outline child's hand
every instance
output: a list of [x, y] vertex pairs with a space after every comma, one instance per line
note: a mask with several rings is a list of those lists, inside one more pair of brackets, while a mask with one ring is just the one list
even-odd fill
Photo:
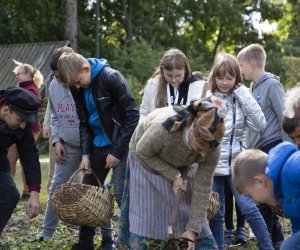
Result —
[[90, 166], [90, 161], [89, 156], [85, 155], [83, 157], [82, 155], [82, 160], [80, 166], [80, 167], [83, 171], [84, 174], [91, 174], [92, 172], [92, 170]]
[[113, 168], [117, 166], [120, 162], [120, 161], [121, 160], [116, 157], [110, 154], [108, 154], [106, 160], [106, 164], [105, 168]]

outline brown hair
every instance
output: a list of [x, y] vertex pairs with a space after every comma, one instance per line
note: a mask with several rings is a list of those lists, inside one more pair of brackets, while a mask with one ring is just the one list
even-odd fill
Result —
[[233, 183], [236, 188], [238, 192], [240, 192], [247, 186], [252, 186], [253, 184], [253, 178], [258, 175], [264, 174], [267, 166], [267, 161], [268, 155], [262, 151], [257, 149], [247, 149], [239, 154], [235, 160], [234, 163], [233, 171], [232, 176]]
[[30, 75], [35, 85], [39, 88], [40, 88], [41, 84], [42, 84], [44, 79], [43, 76], [39, 70], [34, 68], [34, 67], [29, 64], [24, 63], [17, 61], [13, 59], [12, 59], [16, 66], [13, 71], [16, 74], [22, 72]]
[[58, 70], [58, 61], [60, 57], [63, 53], [74, 53], [74, 50], [70, 47], [65, 46], [63, 47], [57, 48], [53, 51], [50, 61], [50, 67], [52, 71], [54, 71]]
[[82, 72], [83, 70], [83, 65], [89, 62], [83, 56], [77, 53], [63, 53], [59, 58], [58, 62], [58, 66], [60, 82], [65, 86], [67, 86], [70, 82], [72, 77]]
[[266, 59], [266, 53], [262, 45], [258, 44], [252, 44], [244, 48], [238, 53], [237, 57], [239, 61], [244, 61], [248, 62], [251, 61], [255, 61], [257, 66], [260, 68], [264, 68], [265, 67]]
[[164, 70], [171, 71], [175, 69], [180, 70], [184, 69], [185, 71], [184, 80], [185, 80], [191, 75], [191, 71], [189, 62], [187, 58], [183, 52], [178, 49], [173, 48], [165, 52], [165, 53], [162, 58], [158, 67], [152, 76], [152, 78], [157, 77], [159, 80], [159, 84], [157, 92], [156, 101], [156, 108], [164, 107], [167, 106], [166, 95], [167, 97], [167, 92], [166, 88], [167, 82], [164, 76], [163, 72]]
[[239, 83], [242, 83], [242, 79], [241, 75], [240, 68], [238, 61], [236, 57], [227, 53], [225, 53], [219, 52], [215, 57], [213, 65], [208, 77], [209, 88], [213, 94], [217, 89], [216, 81], [216, 77], [222, 77], [227, 73], [228, 73], [236, 78], [235, 81], [235, 85]]

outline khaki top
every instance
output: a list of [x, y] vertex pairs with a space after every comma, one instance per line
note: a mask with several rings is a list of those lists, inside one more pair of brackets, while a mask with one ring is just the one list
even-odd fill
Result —
[[212, 185], [213, 174], [218, 162], [220, 154], [220, 146], [211, 152], [204, 158], [190, 147], [187, 142], [188, 129], [174, 133], [171, 133], [161, 125], [167, 118], [176, 114], [172, 107], [165, 107], [157, 109], [148, 115], [137, 127], [131, 139], [129, 147], [134, 156], [139, 160], [146, 169], [152, 172], [154, 171], [163, 176], [168, 180], [173, 182], [178, 174], [180, 174], [180, 170], [185, 170], [193, 164], [198, 162], [199, 166], [196, 175], [193, 189], [192, 200], [189, 210], [189, 220], [185, 228], [199, 233], [201, 224], [206, 213], [207, 206]]

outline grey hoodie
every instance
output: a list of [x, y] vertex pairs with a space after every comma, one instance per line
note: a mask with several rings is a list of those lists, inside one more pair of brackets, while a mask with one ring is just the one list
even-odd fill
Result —
[[64, 87], [55, 79], [51, 81], [49, 89], [49, 93], [51, 113], [51, 132], [52, 144], [58, 141], [61, 141], [65, 143], [75, 147], [79, 147], [80, 145], [79, 124], [79, 120], [77, 115], [76, 110], [75, 104], [69, 89]]
[[283, 119], [284, 103], [284, 99], [285, 93], [280, 81], [279, 77], [271, 73], [265, 72], [257, 82], [252, 82], [250, 86], [250, 90], [252, 94], [256, 100], [259, 104], [264, 114], [266, 121], [266, 126], [264, 130], [259, 133], [251, 129], [247, 129], [247, 148], [260, 148], [270, 143], [280, 139], [284, 139], [284, 133], [281, 127], [282, 117]]

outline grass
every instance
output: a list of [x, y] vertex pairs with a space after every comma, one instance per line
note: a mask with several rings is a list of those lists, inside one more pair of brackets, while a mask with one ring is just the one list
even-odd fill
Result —
[[[40, 200], [42, 203], [46, 203], [48, 198], [47, 186], [48, 174], [49, 163], [41, 163], [41, 166], [42, 182], [40, 196]], [[21, 168], [18, 162], [16, 169], [16, 175], [14, 179], [21, 195], [23, 190], [23, 185], [21, 173]], [[44, 156], [43, 158], [45, 158]]]
[[[78, 227], [66, 225], [62, 223], [60, 223], [53, 239], [46, 242], [40, 243], [36, 242], [32, 243], [31, 241], [38, 238], [42, 235], [42, 224], [44, 217], [45, 210], [48, 197], [47, 189], [48, 169], [48, 163], [41, 163], [42, 177], [42, 186], [40, 196], [42, 209], [40, 215], [33, 219], [29, 220], [25, 213], [25, 202], [19, 202], [19, 203], [3, 233], [2, 238], [0, 241], [0, 250], [31, 250], [35, 249], [48, 250], [69, 250], [74, 243], [78, 238]], [[226, 249], [232, 249], [239, 250], [243, 249], [248, 250], [253, 250], [257, 249], [257, 242], [254, 240], [249, 240], [246, 245], [238, 246], [232, 246]], [[283, 231], [286, 238], [290, 233], [289, 220], [280, 217], [280, 221], [283, 226]], [[22, 181], [20, 167], [18, 164], [15, 180], [20, 193], [22, 192]], [[96, 233], [95, 240], [95, 249], [101, 245], [101, 237]], [[118, 222], [113, 222], [114, 224], [115, 233], [117, 236]], [[247, 224], [247, 230], [249, 230], [249, 226]], [[117, 206], [116, 212], [119, 213]]]

